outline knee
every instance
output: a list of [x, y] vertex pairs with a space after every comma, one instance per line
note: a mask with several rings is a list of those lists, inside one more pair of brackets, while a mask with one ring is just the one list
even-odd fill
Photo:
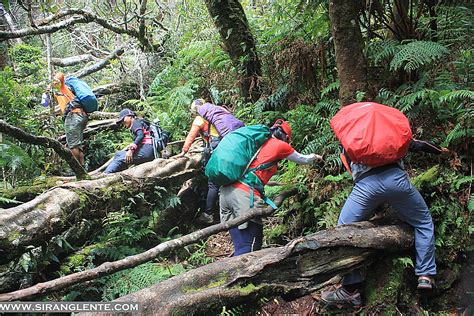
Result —
[[125, 153], [123, 151], [119, 151], [115, 153], [114, 158], [116, 160], [123, 160], [125, 156]]

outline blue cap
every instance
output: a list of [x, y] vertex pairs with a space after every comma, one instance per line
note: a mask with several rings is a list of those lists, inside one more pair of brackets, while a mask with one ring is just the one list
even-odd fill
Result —
[[135, 116], [135, 113], [129, 109], [127, 108], [126, 108], [122, 110], [121, 111], [119, 115], [119, 119], [115, 122], [118, 124], [122, 122], [126, 116]]

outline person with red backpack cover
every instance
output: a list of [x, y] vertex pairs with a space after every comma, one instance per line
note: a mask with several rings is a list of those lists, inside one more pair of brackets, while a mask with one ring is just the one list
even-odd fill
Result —
[[[345, 203], [338, 219], [338, 225], [348, 224], [369, 219], [380, 205], [387, 202], [395, 209], [399, 218], [414, 228], [415, 236], [416, 260], [415, 273], [418, 277], [418, 289], [431, 289], [434, 283], [433, 278], [436, 273], [434, 233], [434, 225], [428, 208], [424, 200], [418, 191], [410, 182], [401, 160], [408, 150], [413, 151], [421, 151], [436, 154], [448, 151], [447, 149], [438, 147], [430, 143], [413, 139], [408, 121], [404, 115], [396, 109], [371, 102], [362, 102], [349, 105], [341, 109], [331, 120], [331, 126], [344, 148], [342, 157], [344, 164], [353, 177], [354, 183], [353, 189]], [[365, 279], [361, 270], [356, 270], [343, 276], [342, 286], [334, 290], [322, 292], [321, 299], [329, 305], [335, 305], [346, 304], [359, 307], [362, 303], [360, 292], [362, 288], [362, 283]]]

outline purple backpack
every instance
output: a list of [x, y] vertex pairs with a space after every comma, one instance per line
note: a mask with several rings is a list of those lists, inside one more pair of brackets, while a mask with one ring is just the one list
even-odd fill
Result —
[[217, 131], [221, 137], [223, 137], [232, 131], [244, 126], [244, 123], [239, 120], [232, 115], [229, 111], [222, 107], [214, 105], [210, 103], [206, 103], [198, 108], [197, 112], [201, 116], [216, 127]]

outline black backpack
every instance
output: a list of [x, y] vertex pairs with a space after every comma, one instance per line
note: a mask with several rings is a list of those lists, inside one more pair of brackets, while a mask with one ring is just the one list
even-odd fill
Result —
[[152, 121], [149, 125], [149, 129], [151, 134], [154, 153], [155, 159], [160, 157], [160, 153], [166, 146], [169, 140], [169, 133], [161, 128], [160, 124], [160, 120], [157, 118]]

